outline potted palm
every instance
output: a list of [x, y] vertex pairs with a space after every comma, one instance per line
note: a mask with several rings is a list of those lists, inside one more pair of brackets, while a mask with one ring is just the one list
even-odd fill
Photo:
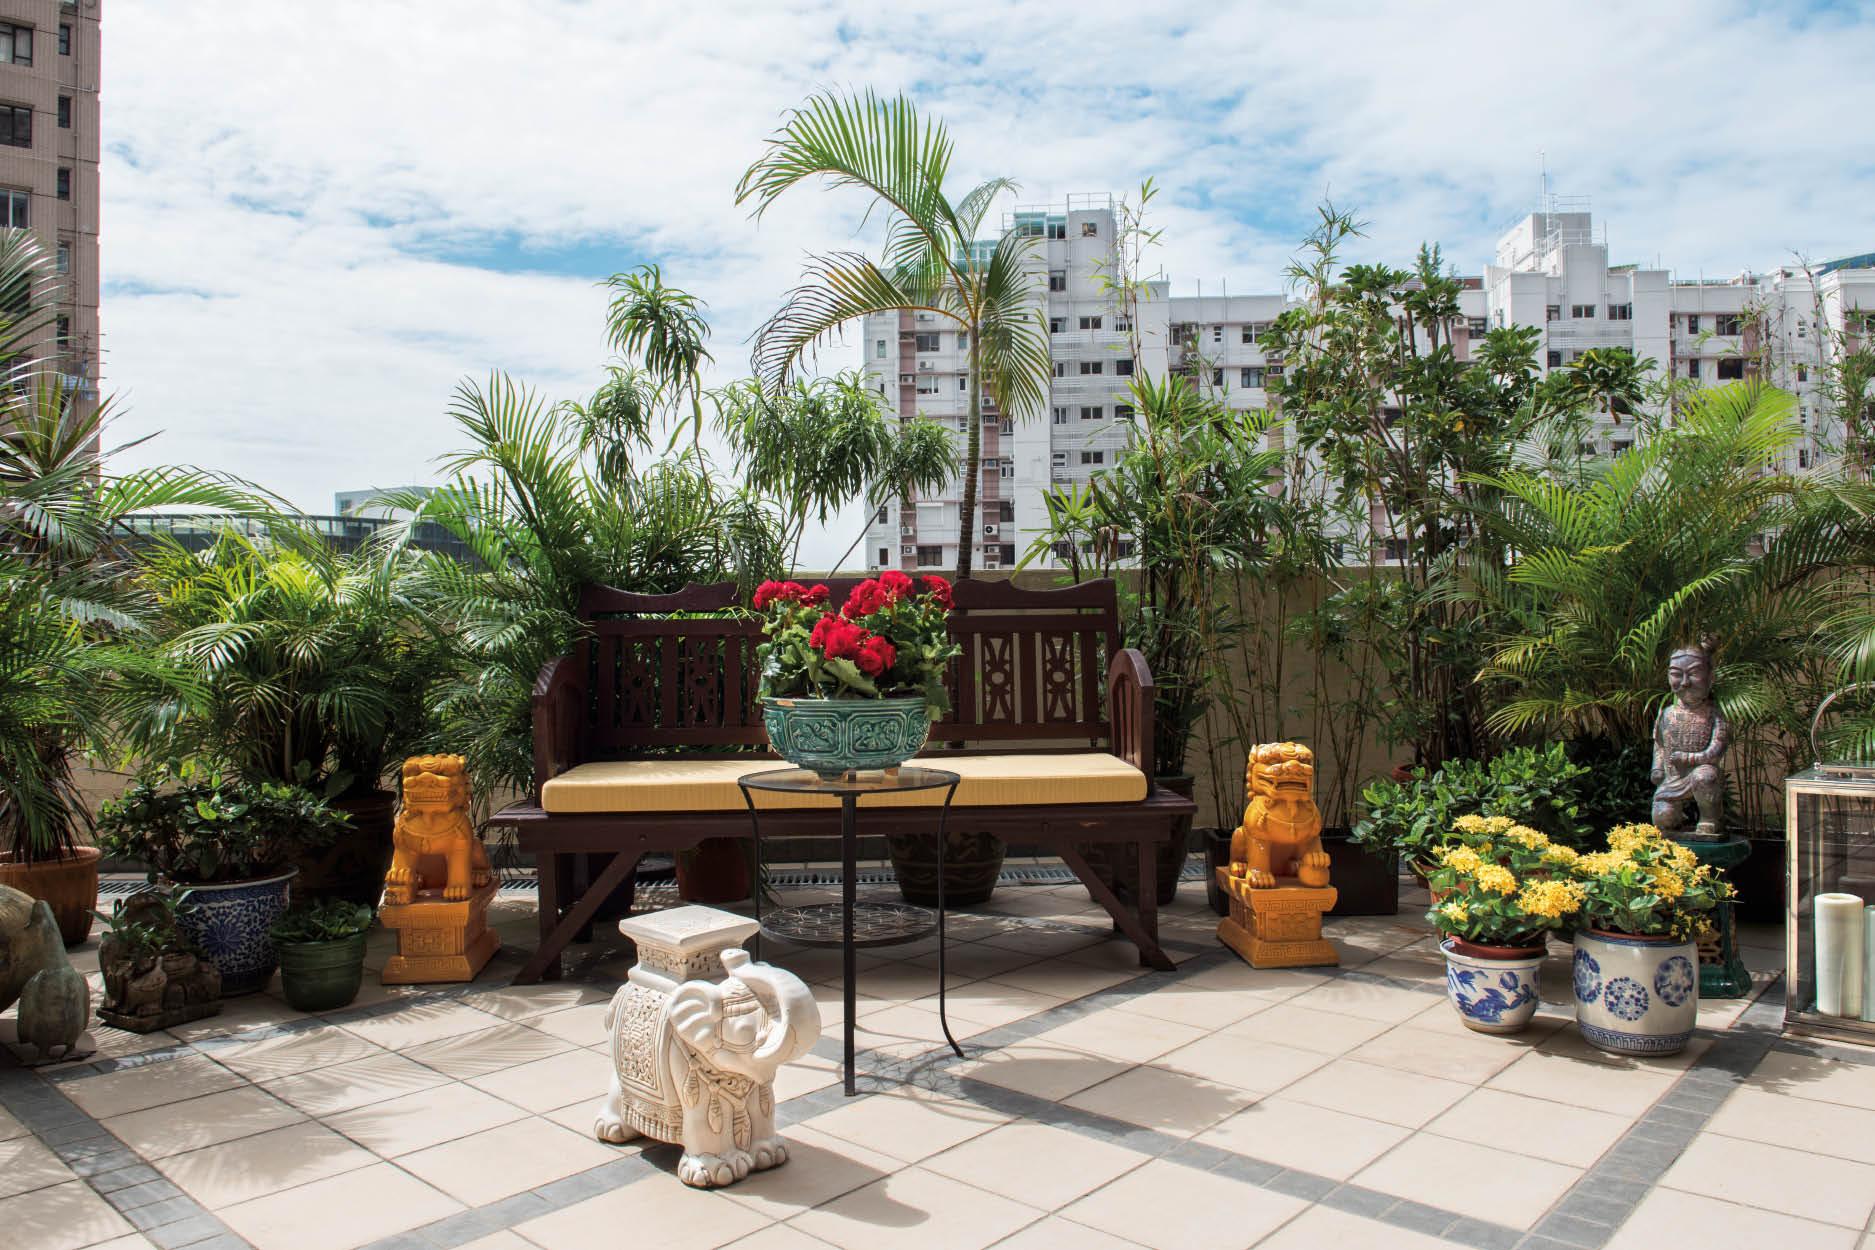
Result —
[[306, 789], [274, 783], [249, 783], [198, 775], [188, 768], [139, 776], [120, 798], [103, 803], [98, 822], [98, 842], [105, 854], [145, 862], [152, 882], [170, 890], [184, 907], [177, 919], [183, 930], [220, 969], [224, 995], [251, 993], [264, 988], [278, 961], [267, 929], [289, 904], [295, 857], [305, 848], [326, 844], [344, 828], [348, 819]]
[[1675, 1053], [1685, 1047], [1696, 1021], [1699, 984], [1697, 938], [1709, 927], [1709, 913], [1732, 894], [1732, 887], [1686, 847], [1672, 841], [1652, 825], [1624, 825], [1609, 831], [1607, 851], [1578, 856], [1572, 872], [1582, 892], [1579, 924], [1574, 939], [1573, 983], [1578, 1027], [1589, 1044], [1614, 1053], [1656, 1055]]
[[268, 931], [279, 956], [283, 997], [294, 1009], [308, 1013], [330, 1011], [345, 1006], [357, 996], [362, 980], [367, 934], [375, 918], [371, 908], [330, 897], [293, 906], [273, 922]]

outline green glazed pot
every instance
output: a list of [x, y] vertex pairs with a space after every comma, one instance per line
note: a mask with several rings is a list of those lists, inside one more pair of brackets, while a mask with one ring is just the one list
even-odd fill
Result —
[[773, 749], [784, 759], [830, 780], [854, 770], [873, 770], [896, 767], [916, 754], [924, 745], [931, 727], [925, 699], [915, 697], [887, 699], [843, 699], [767, 698], [762, 700], [763, 722]]
[[366, 948], [366, 933], [346, 938], [320, 942], [280, 944], [278, 950], [284, 997], [294, 1009], [309, 1013], [329, 1011], [349, 1004], [356, 996], [361, 986]]

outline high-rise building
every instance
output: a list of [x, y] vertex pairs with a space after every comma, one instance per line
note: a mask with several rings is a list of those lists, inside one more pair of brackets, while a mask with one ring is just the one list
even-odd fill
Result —
[[53, 321], [38, 347], [39, 354], [56, 360], [70, 387], [95, 404], [100, 371], [99, 292], [100, 0], [0, 0], [0, 226], [31, 230], [60, 271], [63, 283]]
[[[1875, 334], [1875, 254], [1716, 280], [1675, 278], [1668, 270], [1609, 262], [1606, 236], [1597, 232], [1586, 201], [1552, 197], [1505, 233], [1481, 276], [1463, 277], [1452, 347], [1462, 361], [1492, 328], [1519, 325], [1539, 330], [1538, 363], [1545, 371], [1565, 366], [1593, 348], [1622, 348], [1653, 362], [1653, 373], [1712, 385], [1759, 374], [1796, 393], [1805, 433], [1789, 469], [1810, 469], [1839, 435], [1820, 389], [1827, 353]], [[1284, 368], [1265, 353], [1262, 335], [1291, 302], [1284, 294], [1170, 296], [1165, 280], [1151, 282], [1131, 313], [1114, 298], [1118, 218], [1111, 196], [1073, 196], [1065, 206], [1019, 209], [1005, 218], [1003, 229], [1036, 238], [1029, 260], [1034, 306], [1047, 323], [1053, 372], [1045, 413], [1016, 422], [984, 401], [979, 477], [975, 567], [991, 571], [1017, 562], [1045, 522], [1044, 491], [1085, 481], [1112, 465], [1128, 444], [1127, 393], [1131, 373], [1200, 372], [1233, 409], [1268, 406], [1267, 382]], [[901, 417], [923, 414], [955, 429], [961, 451], [968, 421], [967, 339], [936, 313], [905, 312], [864, 318], [864, 372]], [[935, 496], [887, 506], [871, 519], [863, 546], [868, 568], [942, 569], [956, 564], [962, 480]], [[1633, 429], [1605, 418], [1589, 435], [1598, 454], [1618, 454], [1632, 445]]]

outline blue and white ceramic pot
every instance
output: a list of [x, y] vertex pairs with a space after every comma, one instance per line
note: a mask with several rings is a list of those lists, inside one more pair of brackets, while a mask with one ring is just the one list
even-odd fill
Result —
[[773, 748], [783, 759], [832, 780], [849, 771], [896, 767], [922, 750], [930, 729], [927, 702], [922, 697], [882, 699], [769, 698], [762, 700], [763, 722]]
[[1574, 939], [1573, 984], [1577, 1022], [1584, 1039], [1597, 1048], [1615, 1053], [1637, 1055], [1667, 1055], [1682, 1050], [1692, 1035], [1698, 1008], [1699, 972], [1696, 944], [1667, 937], [1640, 937], [1583, 928]]
[[223, 997], [252, 993], [264, 988], [278, 964], [278, 954], [268, 932], [273, 922], [287, 909], [296, 868], [278, 876], [248, 881], [189, 886], [178, 891], [179, 926], [196, 942], [221, 972]]
[[1466, 1027], [1476, 1031], [1495, 1034], [1514, 1034], [1526, 1028], [1539, 1006], [1538, 977], [1546, 953], [1543, 947], [1508, 947], [1484, 945], [1448, 937], [1440, 946], [1446, 957], [1448, 996]]

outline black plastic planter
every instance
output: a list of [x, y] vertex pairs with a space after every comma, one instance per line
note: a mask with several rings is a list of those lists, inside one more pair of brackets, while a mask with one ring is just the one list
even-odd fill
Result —
[[1321, 841], [1331, 860], [1331, 882], [1338, 892], [1337, 902], [1329, 914], [1333, 916], [1395, 915], [1398, 911], [1399, 877], [1396, 856], [1376, 856], [1351, 840], [1346, 829], [1325, 830]]

